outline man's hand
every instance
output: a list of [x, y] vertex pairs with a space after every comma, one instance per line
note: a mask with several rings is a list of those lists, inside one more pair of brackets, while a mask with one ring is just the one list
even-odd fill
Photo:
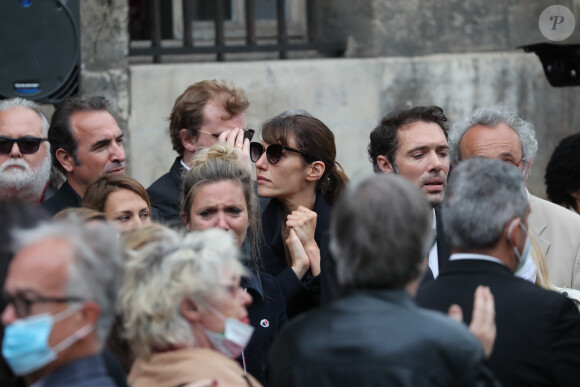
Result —
[[244, 138], [245, 132], [244, 130], [239, 128], [234, 128], [236, 129], [226, 130], [220, 134], [217, 141], [229, 143], [233, 147], [234, 147], [239, 156], [241, 165], [249, 171], [251, 172], [252, 169], [252, 165], [249, 152], [250, 145], [250, 141]]
[[[472, 320], [469, 329], [478, 339], [482, 344], [485, 354], [488, 359], [491, 354], [496, 336], [495, 309], [494, 298], [488, 286], [478, 286], [474, 294], [474, 303], [472, 315]], [[454, 304], [449, 307], [448, 314], [450, 318], [463, 323], [463, 314], [461, 309], [458, 305]]]

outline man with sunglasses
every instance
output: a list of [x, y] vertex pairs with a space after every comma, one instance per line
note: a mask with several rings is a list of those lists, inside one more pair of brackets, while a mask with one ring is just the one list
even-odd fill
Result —
[[88, 185], [105, 173], [118, 174], [125, 174], [125, 154], [123, 146], [123, 133], [115, 119], [109, 111], [109, 102], [105, 97], [91, 96], [75, 96], [66, 99], [58, 105], [51, 119], [51, 123], [48, 133], [53, 163], [65, 176], [66, 180], [53, 197], [43, 203], [43, 207], [53, 215], [63, 209], [73, 207], [80, 207], [83, 196]]
[[0, 101], [0, 199], [7, 200], [16, 199], [32, 203], [42, 202], [45, 198], [49, 183], [51, 168], [50, 146], [47, 140], [48, 121], [37, 103], [20, 98], [14, 98]]
[[170, 116], [169, 132], [173, 148], [179, 155], [175, 160], [169, 172], [159, 178], [147, 189], [152, 207], [159, 210], [163, 222], [173, 226], [183, 226], [183, 221], [181, 217], [181, 195], [182, 175], [183, 171], [189, 169], [188, 165], [197, 151], [208, 147], [220, 141], [227, 142], [239, 150], [244, 161], [250, 170], [249, 145], [255, 130], [246, 128], [245, 112], [249, 105], [246, 95], [242, 89], [235, 88], [223, 82], [205, 80], [189, 86], [176, 100]]
[[100, 354], [115, 317], [115, 299], [119, 288], [122, 258], [116, 230], [104, 223], [85, 226], [79, 223], [67, 221], [43, 224], [33, 229], [19, 232], [16, 236], [17, 253], [11, 263], [4, 288], [5, 309], [2, 315], [2, 322], [5, 326], [2, 348], [2, 355], [15, 374], [24, 377], [26, 385], [43, 386], [98, 386], [111, 387], [116, 385], [108, 376]]

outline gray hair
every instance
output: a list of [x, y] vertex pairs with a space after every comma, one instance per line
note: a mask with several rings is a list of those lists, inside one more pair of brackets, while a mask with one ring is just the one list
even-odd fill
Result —
[[424, 194], [410, 182], [401, 176], [390, 174], [371, 175], [359, 182], [351, 182], [334, 208], [331, 226], [332, 239], [331, 248], [337, 262], [338, 281], [343, 288], [398, 289], [403, 287], [421, 274], [422, 263], [432, 242], [432, 210]]
[[213, 229], [190, 233], [184, 236], [168, 229], [163, 237], [140, 248], [128, 261], [124, 283], [119, 295], [118, 308], [123, 317], [123, 326], [126, 337], [135, 355], [140, 358], [146, 358], [155, 350], [173, 348], [185, 345], [191, 347], [196, 345], [190, 322], [180, 312], [181, 302], [188, 299], [198, 303], [210, 300], [217, 294], [226, 269], [233, 275], [245, 275], [244, 268], [237, 258], [239, 250], [234, 244], [233, 237], [225, 230]]
[[520, 140], [522, 151], [522, 160], [529, 164], [534, 160], [538, 147], [533, 124], [522, 119], [514, 110], [502, 105], [492, 105], [494, 106], [481, 107], [472, 112], [471, 117], [466, 117], [455, 123], [449, 133], [450, 160], [452, 165], [456, 165], [461, 159], [460, 149], [459, 147], [462, 139], [466, 132], [474, 126], [479, 125], [490, 127], [494, 127], [501, 123], [504, 123], [516, 131]]
[[[46, 116], [42, 110], [39, 104], [29, 100], [17, 97], [12, 99], [0, 100], [0, 111], [7, 111], [14, 108], [20, 107], [29, 109], [33, 111], [38, 114], [42, 121], [42, 127], [44, 136], [47, 136], [49, 127], [49, 123]], [[47, 152], [50, 153], [49, 149]]]
[[523, 217], [528, 206], [527, 196], [521, 171], [514, 166], [495, 159], [488, 159], [476, 157], [460, 163], [451, 176], [448, 186], [447, 199], [443, 205], [442, 214], [447, 242], [451, 248], [464, 252], [474, 251], [491, 248], [497, 244], [507, 223], [514, 218]]
[[65, 221], [55, 221], [51, 223], [45, 223], [32, 230], [20, 231], [15, 234], [16, 248], [19, 249], [48, 240], [57, 239], [67, 241], [74, 250], [74, 258], [68, 269], [68, 281], [66, 285], [66, 292], [68, 296], [78, 297], [84, 300], [93, 300], [99, 305], [100, 313], [95, 328], [100, 346], [103, 347], [115, 318], [115, 302], [122, 277], [122, 250], [118, 240], [117, 231], [113, 226], [103, 223], [85, 225], [78, 219], [69, 219]]

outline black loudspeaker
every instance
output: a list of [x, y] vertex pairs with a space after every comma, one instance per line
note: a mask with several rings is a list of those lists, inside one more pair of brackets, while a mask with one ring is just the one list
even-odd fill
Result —
[[542, 64], [546, 77], [551, 85], [555, 87], [580, 86], [580, 44], [571, 44], [567, 45], [547, 43], [540, 43], [521, 47], [526, 52], [534, 52], [539, 58]]
[[71, 95], [79, 93], [81, 59], [80, 50], [80, 0], [0, 0], [0, 98], [21, 97], [43, 103], [55, 104]]

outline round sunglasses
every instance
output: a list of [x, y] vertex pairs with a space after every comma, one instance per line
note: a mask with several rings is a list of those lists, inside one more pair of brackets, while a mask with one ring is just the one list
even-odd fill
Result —
[[37, 152], [39, 149], [41, 142], [49, 140], [47, 138], [27, 137], [12, 138], [4, 136], [0, 136], [0, 154], [9, 154], [11, 151], [14, 144], [17, 143], [21, 153], [24, 154], [31, 154]]
[[300, 150], [293, 148], [280, 144], [271, 144], [266, 149], [261, 143], [255, 142], [250, 142], [250, 156], [251, 160], [255, 163], [262, 155], [265, 151], [267, 161], [271, 164], [277, 164], [280, 160], [283, 150], [286, 150], [298, 153], [307, 158], [309, 157], [308, 154]]

